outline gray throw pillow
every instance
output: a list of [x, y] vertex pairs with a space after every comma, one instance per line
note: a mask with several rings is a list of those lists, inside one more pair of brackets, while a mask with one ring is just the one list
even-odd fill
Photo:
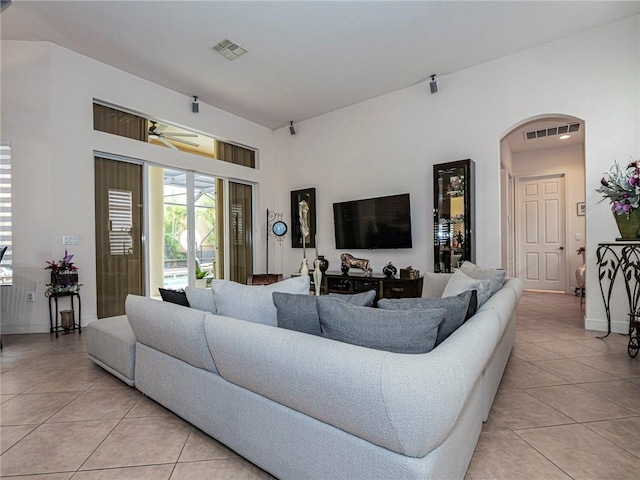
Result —
[[459, 267], [464, 273], [472, 278], [480, 280], [489, 279], [490, 281], [490, 289], [491, 295], [495, 294], [502, 286], [505, 280], [506, 274], [505, 270], [479, 267], [471, 262], [465, 261]]
[[435, 346], [439, 324], [444, 320], [445, 309], [395, 310], [385, 310], [367, 307], [354, 306], [344, 302], [335, 301], [329, 298], [319, 297], [317, 301], [319, 318], [323, 337], [369, 348], [404, 354], [418, 354], [430, 352]]
[[277, 326], [277, 313], [272, 296], [273, 292], [280, 292], [298, 294], [309, 294], [310, 280], [308, 275], [288, 279], [268, 285], [247, 285], [225, 280], [212, 280], [213, 296], [218, 315], [260, 323], [273, 326]]
[[391, 299], [382, 299], [378, 301], [378, 308], [386, 310], [403, 310], [420, 309], [443, 308], [445, 309], [444, 321], [439, 326], [435, 345], [437, 346], [463, 324], [465, 320], [472, 295], [472, 291], [466, 291], [456, 296], [444, 298], [431, 298], [427, 299], [417, 298]]
[[[320, 322], [317, 307], [317, 297], [307, 294], [293, 294], [273, 292], [273, 301], [277, 310], [277, 323], [278, 327], [314, 335], [321, 336]], [[329, 295], [329, 298], [338, 301], [344, 301], [354, 305], [363, 306], [372, 306], [376, 293], [374, 290], [353, 295], [343, 294]]]

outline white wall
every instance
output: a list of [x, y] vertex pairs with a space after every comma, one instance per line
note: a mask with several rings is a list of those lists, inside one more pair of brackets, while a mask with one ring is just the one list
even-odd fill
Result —
[[[336, 201], [403, 192], [411, 192], [414, 248], [408, 251], [362, 251], [353, 253], [370, 258], [376, 272], [389, 260], [400, 266], [410, 265], [432, 272], [433, 256], [431, 244], [432, 214], [432, 164], [472, 157], [476, 161], [477, 205], [477, 263], [487, 266], [501, 265], [499, 169], [500, 165], [500, 139], [522, 121], [543, 115], [562, 114], [582, 118], [586, 124], [587, 265], [594, 265], [597, 242], [615, 239], [616, 227], [607, 205], [601, 204], [595, 191], [602, 173], [615, 159], [639, 156], [640, 106], [640, 16], [635, 17], [456, 73], [438, 77], [440, 93], [431, 96], [426, 82], [297, 124], [297, 135], [291, 137], [286, 128], [276, 131], [278, 166], [287, 166], [288, 174], [280, 177], [281, 193], [277, 200], [283, 211], [288, 212], [287, 194], [290, 190], [316, 186], [318, 199], [318, 223], [320, 250], [331, 262], [330, 270], [337, 266], [340, 251], [334, 248], [331, 204]], [[587, 316], [602, 320], [606, 316], [598, 294], [596, 271], [589, 269], [587, 282], [591, 292], [586, 301]], [[286, 274], [298, 269], [301, 252], [287, 248], [282, 267]]]
[[[50, 43], [2, 41], [2, 104], [1, 137], [12, 142], [14, 201], [14, 287], [2, 287], [2, 333], [49, 332], [47, 302], [44, 295], [48, 272], [44, 270], [45, 260], [59, 260], [63, 255], [62, 234], [80, 235], [80, 245], [68, 248], [80, 270], [84, 324], [96, 317], [93, 159], [94, 150], [112, 153], [221, 176], [269, 184], [274, 160], [273, 135], [271, 130], [202, 103], [199, 115], [191, 112], [191, 98], [177, 93]], [[93, 132], [92, 102], [94, 98], [108, 102], [260, 149], [258, 171], [99, 132]], [[259, 247], [264, 240], [263, 197], [264, 189], [258, 189], [256, 230]], [[36, 292], [36, 303], [26, 303], [27, 291]], [[263, 263], [263, 248], [257, 248], [256, 262]]]
[[585, 246], [585, 216], [577, 216], [577, 202], [585, 202], [584, 163], [584, 148], [582, 144], [564, 147], [547, 149], [531, 152], [514, 153], [512, 158], [513, 172], [516, 177], [525, 177], [560, 174], [565, 174], [566, 222], [566, 242], [565, 246], [566, 264], [566, 293], [572, 293], [577, 285], [575, 274], [576, 268], [582, 264], [582, 256], [578, 256], [576, 252], [578, 248]]
[[[73, 248], [85, 287], [83, 291], [84, 322], [95, 318], [95, 269], [93, 207], [93, 150], [107, 151], [229, 177], [245, 175], [243, 168], [92, 131], [91, 106], [93, 97], [259, 148], [261, 169], [250, 173], [248, 179], [260, 183], [257, 205], [257, 268], [264, 264], [264, 214], [267, 208], [284, 213], [290, 225], [289, 191], [313, 186], [317, 187], [319, 247], [336, 269], [339, 253], [333, 246], [332, 202], [403, 192], [411, 192], [414, 249], [352, 253], [371, 258], [376, 272], [390, 260], [400, 267], [411, 265], [423, 271], [432, 269], [432, 164], [472, 157], [477, 165], [477, 262], [487, 266], [500, 266], [500, 139], [523, 120], [542, 115], [565, 114], [586, 120], [586, 139], [587, 265], [594, 265], [596, 243], [615, 239], [616, 226], [608, 208], [595, 191], [602, 173], [616, 159], [640, 156], [640, 15], [613, 24], [439, 78], [440, 93], [431, 96], [425, 82], [296, 125], [297, 135], [291, 137], [286, 127], [275, 132], [201, 103], [200, 115], [190, 113], [190, 98], [59, 47], [43, 43], [2, 41], [2, 139], [12, 140], [15, 184], [14, 258], [16, 285], [3, 291], [3, 332], [48, 331], [48, 315], [43, 294], [46, 277], [44, 260], [61, 258], [61, 234], [79, 234], [82, 244]], [[289, 274], [300, 267], [301, 250], [291, 249], [289, 239], [281, 246], [270, 240], [271, 271]], [[587, 316], [596, 324], [606, 317], [597, 292], [596, 271], [588, 270]], [[36, 291], [38, 302], [26, 305], [26, 291]]]

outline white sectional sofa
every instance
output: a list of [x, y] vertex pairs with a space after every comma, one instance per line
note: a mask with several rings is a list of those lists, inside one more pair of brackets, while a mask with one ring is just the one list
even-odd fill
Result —
[[[425, 354], [400, 354], [370, 349], [277, 327], [272, 320], [259, 322], [243, 320], [132, 295], [127, 300], [126, 311], [135, 339], [135, 387], [279, 479], [463, 479], [483, 425], [487, 418], [513, 344], [515, 333], [515, 308], [523, 289], [520, 281], [510, 278], [475, 314], [435, 349]], [[448, 275], [425, 278], [426, 295], [439, 296], [444, 289]], [[110, 363], [97, 351], [89, 353], [106, 365]]]

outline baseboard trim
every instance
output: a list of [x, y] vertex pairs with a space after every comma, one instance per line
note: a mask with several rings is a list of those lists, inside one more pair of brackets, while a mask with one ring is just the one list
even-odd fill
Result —
[[[585, 328], [588, 330], [607, 332], [607, 321], [602, 319], [585, 318]], [[625, 334], [629, 334], [629, 326], [628, 322], [612, 320], [611, 325], [611, 331], [615, 333]]]

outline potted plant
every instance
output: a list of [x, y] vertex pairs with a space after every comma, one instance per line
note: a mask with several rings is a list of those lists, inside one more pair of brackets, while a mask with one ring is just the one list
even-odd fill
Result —
[[609, 170], [605, 172], [601, 180], [601, 185], [596, 191], [603, 194], [603, 200], [608, 199], [613, 204], [611, 208], [618, 226], [621, 236], [620, 240], [637, 240], [640, 227], [640, 161], [631, 161], [627, 166], [623, 168], [616, 162]]
[[44, 270], [51, 270], [50, 277], [52, 283], [46, 284], [47, 290], [46, 295], [56, 294], [68, 292], [78, 292], [81, 286], [78, 282], [78, 269], [72, 262], [73, 255], [68, 254], [66, 249], [63, 259], [56, 261], [46, 261], [47, 265]]
[[197, 287], [206, 288], [207, 286], [207, 278], [210, 273], [209, 271], [203, 270], [201, 269], [201, 265], [199, 259], [196, 258], [196, 285]]

